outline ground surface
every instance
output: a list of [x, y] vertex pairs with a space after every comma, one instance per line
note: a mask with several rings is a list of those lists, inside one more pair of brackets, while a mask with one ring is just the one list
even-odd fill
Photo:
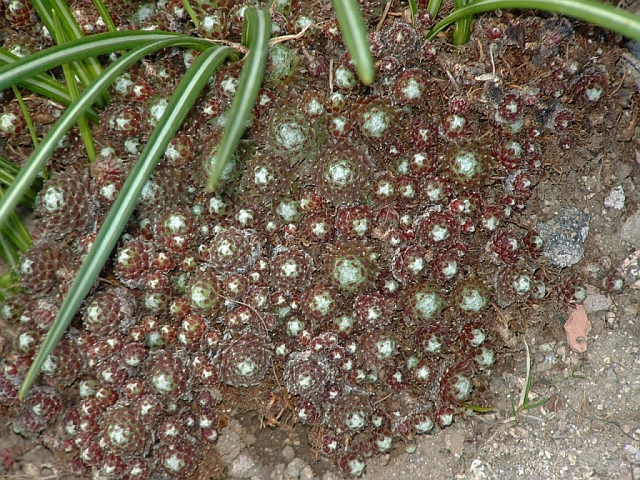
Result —
[[[569, 315], [552, 300], [536, 309], [510, 311], [503, 338], [512, 347], [502, 350], [481, 400], [495, 411], [460, 418], [450, 427], [431, 436], [418, 437], [416, 453], [408, 454], [398, 451], [369, 460], [364, 479], [577, 479], [588, 478], [640, 480], [640, 290], [628, 285], [621, 294], [610, 296], [600, 290], [600, 273], [619, 266], [629, 285], [640, 278], [640, 269], [634, 255], [640, 250], [640, 163], [640, 129], [635, 128], [635, 112], [639, 104], [636, 96], [620, 119], [620, 139], [584, 134], [581, 141], [562, 154], [561, 166], [539, 185], [524, 215], [529, 226], [548, 222], [569, 206], [589, 215], [589, 230], [581, 260], [575, 267], [591, 284], [585, 308], [592, 326], [583, 354], [570, 349], [563, 326]], [[198, 478], [285, 479], [336, 478], [331, 462], [316, 457], [307, 442], [305, 431], [284, 416], [277, 428], [261, 428], [257, 416], [230, 409], [216, 446], [211, 448], [197, 472]], [[0, 453], [9, 450], [17, 463], [13, 470], [0, 478], [71, 478], [69, 466], [42, 447], [13, 435], [4, 421], [0, 426]], [[513, 414], [512, 405], [517, 405], [526, 377], [525, 340], [530, 348], [532, 389], [529, 395], [532, 403], [550, 397], [545, 405]], [[632, 86], [634, 73], [626, 61], [614, 59], [610, 65], [626, 76], [610, 86], [613, 92], [623, 81]], [[617, 58], [621, 53], [617, 47], [612, 49]]]

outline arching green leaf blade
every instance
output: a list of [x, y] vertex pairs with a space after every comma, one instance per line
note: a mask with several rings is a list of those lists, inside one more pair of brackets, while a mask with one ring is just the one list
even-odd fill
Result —
[[[30, 0], [38, 15], [54, 38], [58, 45], [65, 43], [65, 38], [71, 41], [85, 37], [80, 27], [67, 4], [62, 0]], [[69, 63], [71, 67], [83, 86], [89, 85], [102, 71], [102, 67], [96, 58], [89, 57], [81, 61], [73, 61]], [[109, 98], [104, 94], [99, 103], [104, 106]], [[58, 32], [57, 23], [63, 32]]]
[[[66, 106], [70, 105], [72, 101], [70, 96], [66, 88], [62, 83], [48, 75], [40, 72], [39, 74], [20, 82], [17, 85], [44, 96], [56, 102]], [[20, 58], [3, 48], [0, 48], [0, 67], [6, 65], [14, 63]], [[91, 108], [86, 114], [92, 121], [98, 123], [99, 117], [95, 109]]]
[[212, 46], [212, 42], [178, 33], [143, 31], [126, 31], [124, 32], [111, 32], [94, 35], [62, 45], [58, 45], [38, 52], [17, 61], [11, 64], [0, 67], [0, 90], [11, 87], [36, 75], [74, 60], [80, 60], [90, 57], [140, 47], [164, 40], [172, 40], [176, 42], [174, 46], [181, 46], [201, 51]]
[[182, 43], [184, 39], [171, 39], [157, 42], [139, 48], [110, 65], [97, 80], [93, 82], [63, 114], [54, 125], [47, 135], [33, 152], [0, 202], [0, 227], [4, 224], [17, 205], [33, 183], [51, 155], [56, 148], [59, 141], [69, 130], [77, 120], [93, 103], [116, 79], [124, 70], [145, 56], [159, 49]]
[[374, 82], [375, 76], [375, 70], [368, 37], [368, 31], [357, 0], [333, 0], [333, 4], [337, 15], [343, 40], [351, 57], [355, 64], [357, 73], [362, 83], [366, 85], [370, 85]]
[[92, 247], [84, 260], [52, 326], [49, 331], [26, 376], [20, 392], [20, 398], [23, 399], [36, 379], [47, 357], [54, 349], [83, 301], [119, 239], [137, 203], [143, 188], [168, 144], [181, 125], [212, 74], [234, 50], [228, 47], [215, 46], [198, 56], [177, 87], [162, 117], [158, 123], [98, 233]]
[[591, 23], [621, 34], [631, 39], [640, 41], [640, 18], [625, 10], [593, 0], [476, 0], [471, 4], [456, 10], [436, 25], [428, 34], [427, 39], [431, 40], [446, 27], [471, 15], [501, 9], [529, 9], [547, 11], [571, 17]]
[[256, 101], [265, 73], [271, 28], [271, 20], [267, 10], [246, 9], [245, 18], [245, 24], [243, 28], [243, 42], [247, 42], [250, 50], [247, 56], [223, 134], [207, 183], [207, 188], [210, 192], [215, 188], [224, 170], [226, 164], [233, 154], [244, 132], [246, 125]]

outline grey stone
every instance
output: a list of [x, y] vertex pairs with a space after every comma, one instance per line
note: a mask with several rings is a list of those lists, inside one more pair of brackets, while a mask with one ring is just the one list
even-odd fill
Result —
[[285, 459], [288, 462], [292, 461], [295, 457], [295, 452], [293, 448], [289, 445], [286, 445], [282, 451], [282, 454]]
[[313, 471], [310, 465], [308, 465], [301, 471], [300, 476], [300, 480], [314, 480], [315, 478]]
[[618, 270], [623, 277], [626, 285], [629, 285], [633, 288], [640, 288], [640, 250], [638, 250], [623, 260], [618, 269]]
[[490, 466], [486, 463], [478, 459], [476, 459], [471, 463], [468, 474], [466, 475], [465, 480], [495, 480], [496, 477], [493, 472]]
[[546, 222], [538, 224], [536, 228], [538, 232], [545, 242], [544, 255], [555, 265], [562, 268], [570, 266], [579, 262], [583, 254], [583, 244], [586, 239], [589, 232], [589, 228], [590, 216], [582, 211], [576, 206], [570, 206], [560, 211], [557, 216]]
[[299, 478], [302, 470], [308, 465], [304, 460], [299, 458], [296, 458], [290, 462], [287, 466], [286, 473], [289, 478]]
[[223, 460], [229, 464], [234, 460], [245, 447], [242, 440], [235, 431], [228, 427], [224, 427], [221, 431], [216, 444], [216, 449]]
[[640, 248], [640, 210], [629, 217], [624, 223], [620, 231], [620, 235], [623, 240], [637, 248]]
[[636, 465], [640, 465], [640, 449], [630, 444], [626, 444], [624, 448], [627, 459], [631, 464]]
[[323, 474], [322, 480], [339, 480], [337, 476], [332, 472], [330, 471], [328, 471]]
[[256, 467], [256, 463], [252, 457], [245, 453], [240, 453], [236, 458], [231, 464], [228, 472], [231, 477], [238, 478], [251, 478], [259, 473]]
[[619, 185], [611, 190], [611, 191], [604, 200], [604, 205], [609, 208], [612, 208], [618, 210], [622, 210], [624, 207], [626, 198], [624, 190], [622, 186], [623, 185]]
[[599, 294], [588, 294], [583, 304], [587, 313], [603, 311], [607, 311], [612, 304], [611, 298], [607, 295]]

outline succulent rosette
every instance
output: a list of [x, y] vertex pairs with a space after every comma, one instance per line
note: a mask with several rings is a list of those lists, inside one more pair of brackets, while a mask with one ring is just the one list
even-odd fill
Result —
[[231, 342], [227, 347], [223, 349], [219, 355], [220, 369], [222, 380], [227, 384], [236, 387], [248, 387], [259, 384], [267, 373], [271, 362], [271, 353], [267, 346], [260, 338], [253, 336], [246, 337]]

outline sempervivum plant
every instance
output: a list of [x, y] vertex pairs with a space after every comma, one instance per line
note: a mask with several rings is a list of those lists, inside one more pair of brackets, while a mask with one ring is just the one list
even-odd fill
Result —
[[220, 355], [220, 364], [222, 380], [229, 385], [237, 387], [246, 387], [258, 384], [265, 376], [270, 363], [271, 356], [264, 343], [258, 337], [249, 336], [231, 342], [227, 347], [223, 349]]
[[46, 182], [43, 189], [38, 196], [36, 210], [39, 214], [47, 218], [46, 227], [48, 233], [55, 237], [60, 237], [68, 235], [72, 232], [80, 233], [88, 226], [92, 220], [91, 203], [86, 184], [86, 179], [82, 175], [72, 172], [62, 172], [54, 174], [50, 180]]
[[[96, 0], [105, 33], [83, 37], [96, 13], [82, 5], [77, 19], [63, 2], [15, 2], [6, 19], [17, 32], [45, 31], [26, 46], [43, 49], [52, 40], [59, 45], [19, 60], [10, 50], [0, 50], [0, 88], [14, 87], [15, 100], [0, 115], [0, 135], [18, 148], [0, 151], [25, 166], [21, 171], [0, 159], [9, 187], [0, 201], [1, 246], [27, 292], [7, 300], [0, 313], [17, 333], [0, 371], [0, 402], [12, 411], [14, 429], [29, 437], [63, 431], [62, 451], [72, 454], [74, 470], [103, 478], [190, 478], [209, 443], [217, 441], [219, 409], [260, 410], [276, 421], [287, 409], [313, 433], [308, 438], [347, 475], [362, 475], [369, 456], [403, 445], [411, 451], [414, 437], [449, 425], [473, 399], [474, 376], [486, 374], [503, 347], [487, 307], [492, 304], [517, 307], [547, 298], [540, 237], [525, 227], [533, 189], [543, 176], [548, 145], [560, 134], [563, 148], [570, 148], [577, 127], [610, 129], [618, 107], [608, 93], [621, 81], [595, 42], [559, 40], [558, 48], [581, 48], [575, 68], [560, 67], [552, 52], [504, 49], [492, 61], [531, 65], [530, 84], [524, 85], [515, 68], [495, 69], [504, 77], [465, 91], [476, 75], [446, 65], [466, 65], [464, 52], [451, 52], [435, 34], [455, 19], [454, 42], [463, 43], [470, 32], [470, 16], [490, 8], [515, 6], [506, 0], [478, 0], [458, 9], [427, 32], [439, 9], [432, 1], [427, 12], [410, 1], [410, 16], [399, 22], [383, 14], [383, 1], [334, 0], [336, 19], [320, 4], [278, 1], [258, 11], [251, 2], [227, 1], [205, 6], [172, 0], [149, 7], [118, 1], [108, 7]], [[593, 16], [594, 2], [536, 0], [535, 6], [570, 13], [640, 38], [628, 15], [604, 6], [604, 17]], [[20, 91], [26, 88], [69, 108], [50, 126], [31, 127], [35, 104]], [[36, 241], [29, 251], [11, 213], [23, 195], [36, 206]], [[585, 289], [577, 276], [562, 275], [556, 297], [570, 307], [582, 301]], [[526, 43], [545, 23], [537, 17], [526, 17]], [[489, 55], [477, 61], [478, 72], [493, 72]], [[29, 136], [37, 146], [26, 163], [14, 153], [31, 149]], [[477, 37], [481, 43], [505, 40], [495, 32]], [[37, 195], [27, 189], [40, 174], [45, 178]], [[9, 255], [6, 237], [26, 254]], [[374, 82], [373, 55], [379, 60], [380, 81]], [[23, 383], [24, 403], [18, 407], [18, 386]]]
[[284, 377], [286, 381], [286, 385], [289, 392], [295, 395], [299, 395], [305, 398], [312, 398], [316, 396], [324, 390], [325, 385], [330, 379], [328, 367], [326, 361], [309, 351], [290, 354], [285, 370]]
[[338, 204], [356, 201], [362, 199], [370, 187], [369, 180], [370, 171], [368, 158], [354, 145], [348, 144], [340, 144], [330, 148], [317, 159], [313, 167], [313, 178], [319, 193], [325, 198]]
[[60, 272], [63, 268], [65, 258], [64, 251], [57, 244], [44, 242], [33, 245], [22, 259], [18, 269], [23, 285], [29, 292], [36, 293], [46, 293], [56, 286], [60, 280]]
[[144, 451], [150, 439], [149, 433], [144, 425], [133, 409], [125, 407], [115, 407], [104, 411], [102, 418], [102, 428], [105, 434], [105, 439], [110, 449], [126, 455]]

